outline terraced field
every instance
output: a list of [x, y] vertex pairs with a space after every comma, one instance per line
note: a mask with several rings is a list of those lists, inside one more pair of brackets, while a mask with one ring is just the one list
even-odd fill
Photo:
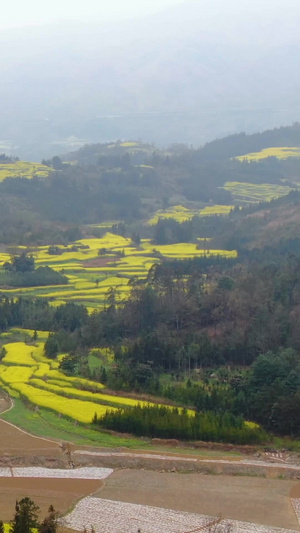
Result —
[[[94, 415], [101, 416], [108, 408], [112, 409], [139, 404], [145, 405], [149, 402], [120, 396], [105, 394], [103, 385], [83, 378], [66, 376], [59, 369], [59, 359], [54, 361], [44, 356], [44, 342], [39, 342], [35, 345], [17, 342], [5, 344], [6, 354], [0, 365], [0, 387], [12, 397], [17, 398], [25, 398], [34, 406], [45, 408], [82, 423], [90, 423]], [[38, 332], [38, 337], [43, 337], [44, 332]]]
[[195, 216], [223, 215], [229, 214], [229, 213], [234, 206], [228, 205], [217, 205], [207, 206], [201, 209], [189, 209], [181, 205], [177, 205], [165, 210], [158, 210], [156, 213], [148, 222], [149, 225], [153, 225], [157, 223], [160, 218], [163, 219], [172, 218], [179, 222], [183, 222], [190, 219]]
[[[186, 243], [153, 247], [151, 240], [143, 239], [139, 247], [133, 246], [131, 240], [111, 233], [107, 233], [101, 238], [83, 239], [75, 243], [78, 251], [69, 251], [61, 246], [60, 255], [50, 255], [47, 246], [38, 247], [29, 251], [34, 254], [36, 266], [49, 266], [67, 276], [69, 281], [69, 285], [63, 285], [21, 288], [0, 288], [4, 295], [17, 297], [22, 295], [35, 296], [49, 298], [52, 304], [56, 306], [69, 301], [83, 304], [90, 310], [103, 307], [107, 301], [109, 291], [114, 288], [116, 300], [121, 301], [127, 297], [135, 280], [145, 279], [150, 268], [156, 263], [161, 261], [161, 257], [176, 258], [184, 258], [204, 255], [208, 253], [230, 256], [236, 256], [236, 251], [198, 249], [196, 244]], [[0, 266], [11, 258], [8, 253], [1, 253], [0, 258]], [[20, 248], [21, 253], [25, 248]]]
[[[272, 200], [288, 194], [293, 189], [287, 186], [271, 184], [256, 184], [244, 182], [225, 182], [224, 189], [232, 193], [234, 199], [239, 205], [244, 204], [264, 202]], [[295, 189], [297, 188], [295, 185]]]
[[37, 163], [22, 161], [17, 161], [17, 162], [5, 164], [5, 163], [0, 164], [0, 182], [9, 177], [19, 177], [31, 179], [35, 176], [40, 177], [47, 177], [53, 170], [48, 166]]

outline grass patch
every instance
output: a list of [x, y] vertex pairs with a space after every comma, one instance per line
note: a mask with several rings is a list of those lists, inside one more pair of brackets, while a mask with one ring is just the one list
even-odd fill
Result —
[[177, 447], [150, 445], [146, 444], [142, 451], [148, 450], [154, 452], [166, 453], [179, 454], [190, 456], [197, 456], [201, 457], [214, 458], [218, 459], [226, 457], [238, 458], [242, 458], [243, 456], [240, 452], [236, 451], [226, 451], [212, 450], [204, 448], [181, 447]]
[[88, 426], [84, 426], [73, 422], [44, 409], [39, 409], [38, 414], [30, 409], [26, 408], [21, 400], [15, 399], [13, 409], [1, 415], [2, 419], [7, 421], [34, 435], [59, 440], [69, 441], [75, 444], [105, 447], [124, 446], [130, 448], [140, 448], [146, 444], [141, 440], [113, 436], [107, 433], [95, 431]]

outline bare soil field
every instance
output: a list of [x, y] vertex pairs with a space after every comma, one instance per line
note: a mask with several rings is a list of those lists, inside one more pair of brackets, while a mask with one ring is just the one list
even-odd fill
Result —
[[12, 519], [16, 500], [28, 495], [41, 508], [41, 517], [46, 514], [50, 504], [52, 504], [56, 510], [63, 514], [67, 512], [74, 503], [83, 497], [93, 493], [100, 488], [103, 482], [99, 480], [58, 479], [28, 478], [0, 478], [0, 518], [4, 521], [8, 521]]
[[291, 498], [296, 498], [300, 499], [300, 483], [297, 483], [291, 488], [290, 495]]
[[94, 259], [93, 259], [83, 262], [82, 265], [86, 268], [99, 267], [103, 267], [111, 263], [116, 263], [117, 259], [116, 257], [103, 258], [99, 257]]
[[0, 419], [0, 432], [1, 436], [0, 443], [0, 459], [7, 457], [23, 455], [31, 456], [48, 454], [52, 456], [62, 455], [60, 444], [53, 441], [32, 436], [10, 424]]
[[162, 473], [158, 472], [138, 470], [121, 470], [115, 472], [106, 480], [104, 486], [95, 494], [102, 498], [117, 501], [146, 505], [207, 515], [248, 522], [253, 522], [263, 525], [298, 530], [299, 526], [289, 498], [291, 489], [300, 485], [297, 481], [257, 478], [252, 478], [241, 476], [216, 476], [193, 474]]

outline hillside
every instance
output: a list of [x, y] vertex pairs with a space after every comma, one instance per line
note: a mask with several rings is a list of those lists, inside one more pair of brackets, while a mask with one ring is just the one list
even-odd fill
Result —
[[260, 133], [249, 134], [243, 133], [236, 134], [225, 137], [226, 138], [217, 139], [204, 145], [199, 151], [200, 155], [205, 158], [228, 158], [247, 155], [248, 153], [259, 152], [267, 148], [276, 147], [300, 147], [300, 123], [296, 122], [292, 126], [275, 128], [271, 130], [267, 130]]
[[[234, 205], [243, 206], [280, 197], [299, 187], [300, 161], [296, 151], [299, 144], [300, 126], [296, 123], [292, 126], [276, 129], [253, 135], [238, 134], [214, 141], [196, 149], [177, 143], [162, 151], [154, 145], [133, 140], [87, 145], [75, 151], [43, 161], [43, 165], [10, 160], [2, 161], [0, 171], [6, 179], [0, 183], [1, 203], [0, 218], [3, 222], [0, 233], [0, 242], [8, 244], [59, 244], [79, 239], [87, 232], [79, 230], [79, 226], [97, 226], [103, 223], [110, 227], [107, 221], [124, 221], [127, 226], [127, 236], [138, 233], [145, 238], [151, 238], [153, 234], [148, 221], [169, 217], [175, 207], [175, 219], [184, 210], [183, 219], [191, 218], [195, 215], [228, 213]], [[260, 154], [263, 149], [273, 150], [272, 154], [279, 153], [279, 157], [250, 156], [255, 150]], [[103, 235], [95, 228], [87, 231], [99, 236]], [[199, 238], [211, 235], [199, 234]], [[34, 177], [24, 181], [23, 177]], [[48, 174], [47, 180], [42, 179]]]

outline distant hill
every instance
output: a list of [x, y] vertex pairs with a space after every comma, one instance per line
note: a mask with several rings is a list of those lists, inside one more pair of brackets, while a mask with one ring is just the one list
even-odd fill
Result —
[[300, 120], [300, 77], [298, 63], [300, 48], [299, 26], [300, 16], [300, 5], [293, 0], [286, 0], [284, 11], [280, 0], [272, 1], [272, 9], [256, 0], [239, 3], [233, 0], [204, 2], [190, 0], [150, 17], [103, 27], [98, 25], [49, 26], [18, 30], [0, 31], [0, 59], [2, 79], [0, 90], [0, 119], [1, 135], [0, 144], [25, 159], [37, 160], [58, 153], [64, 153], [87, 143], [104, 143], [118, 139], [139, 139], [165, 147], [173, 142], [182, 142], [198, 146], [214, 138], [240, 131], [254, 132]]
[[238, 249], [241, 254], [251, 258], [251, 254], [256, 250], [256, 255], [253, 255], [253, 259], [257, 261], [257, 253], [264, 249], [264, 260], [268, 259], [268, 252], [270, 257], [275, 256], [284, 256], [287, 254], [300, 254], [300, 191], [292, 191], [286, 196], [274, 200], [249, 207], [244, 208], [240, 212], [236, 211], [232, 216], [232, 223], [222, 230], [221, 224], [215, 242], [217, 246], [221, 243], [229, 248]]
[[275, 128], [271, 130], [267, 130], [262, 132], [249, 135], [242, 133], [231, 135], [224, 138], [218, 139], [204, 145], [198, 152], [202, 157], [210, 159], [219, 158], [228, 158], [240, 156], [253, 152], [258, 152], [264, 149], [272, 147], [300, 147], [300, 122], [296, 122], [291, 126]]
[[146, 159], [150, 158], [154, 152], [164, 154], [153, 145], [136, 141], [117, 141], [103, 144], [88, 144], [75, 151], [73, 151], [62, 156], [62, 159], [67, 162], [74, 162], [80, 165], [91, 165], [99, 163], [110, 166], [113, 165], [117, 166], [118, 159], [129, 156], [131, 164], [136, 165], [142, 165]]

